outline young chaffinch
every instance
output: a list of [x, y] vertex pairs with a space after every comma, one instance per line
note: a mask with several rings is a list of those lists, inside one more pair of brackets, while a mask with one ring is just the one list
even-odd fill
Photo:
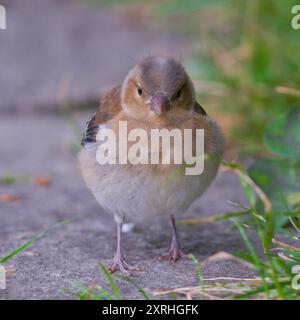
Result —
[[[98, 110], [87, 123], [87, 127], [82, 140], [82, 148], [79, 154], [79, 162], [82, 175], [86, 184], [94, 195], [100, 206], [113, 215], [117, 225], [117, 249], [110, 269], [111, 273], [119, 269], [122, 273], [129, 274], [140, 269], [131, 266], [125, 261], [122, 245], [122, 225], [125, 219], [133, 220], [150, 218], [159, 215], [165, 214], [171, 216], [172, 238], [170, 249], [164, 257], [174, 261], [185, 255], [180, 249], [177, 237], [174, 216], [185, 212], [194, 200], [202, 195], [215, 177], [223, 154], [224, 144], [223, 136], [219, 128], [195, 99], [195, 91], [192, 83], [181, 63], [172, 58], [157, 56], [152, 56], [143, 60], [130, 71], [121, 85], [114, 88], [102, 96]], [[118, 141], [118, 126], [121, 121], [126, 121], [129, 130], [138, 128], [149, 132], [153, 129], [178, 129], [182, 131], [186, 129], [204, 129], [204, 149], [206, 157], [204, 169], [201, 175], [185, 175], [178, 164], [104, 164], [100, 165], [96, 158], [97, 148], [101, 143], [96, 139], [99, 132], [104, 128], [110, 128], [115, 132]]]

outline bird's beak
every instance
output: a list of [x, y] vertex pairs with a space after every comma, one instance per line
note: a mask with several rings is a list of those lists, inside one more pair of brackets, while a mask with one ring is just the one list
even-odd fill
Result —
[[164, 113], [164, 112], [169, 110], [171, 106], [170, 101], [166, 94], [158, 92], [152, 98], [151, 102], [153, 110], [159, 115], [160, 114]]

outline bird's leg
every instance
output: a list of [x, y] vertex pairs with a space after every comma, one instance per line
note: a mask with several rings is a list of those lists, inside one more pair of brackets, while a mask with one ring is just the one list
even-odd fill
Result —
[[165, 259], [170, 260], [175, 262], [179, 259], [187, 256], [180, 248], [180, 247], [177, 234], [175, 219], [173, 215], [171, 215], [170, 218], [172, 233], [172, 239], [169, 251], [164, 255], [162, 255], [158, 258], [163, 259]]
[[112, 263], [109, 269], [110, 272], [112, 273], [116, 271], [120, 270], [120, 272], [127, 275], [131, 275], [133, 271], [140, 271], [140, 269], [136, 267], [130, 266], [125, 260], [122, 247], [122, 228], [123, 222], [116, 219], [117, 231], [117, 247], [115, 255]]

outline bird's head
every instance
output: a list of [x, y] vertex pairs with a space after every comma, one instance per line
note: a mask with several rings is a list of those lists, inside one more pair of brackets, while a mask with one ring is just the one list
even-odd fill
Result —
[[162, 116], [174, 112], [179, 109], [182, 110], [191, 110], [195, 102], [195, 95], [192, 83], [181, 63], [172, 58], [156, 56], [152, 56], [145, 59], [135, 66], [127, 75], [122, 86], [122, 107], [127, 114], [137, 119], [143, 120]]

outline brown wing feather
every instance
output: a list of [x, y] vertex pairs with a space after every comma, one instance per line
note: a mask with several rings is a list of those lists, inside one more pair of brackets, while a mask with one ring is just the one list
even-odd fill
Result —
[[121, 87], [120, 85], [112, 89], [107, 93], [101, 97], [101, 102], [99, 106], [98, 110], [96, 114], [96, 122], [97, 124], [101, 124], [115, 117], [121, 110]]
[[99, 129], [99, 125], [106, 122], [116, 116], [121, 110], [121, 86], [117, 86], [101, 97], [100, 103], [97, 112], [87, 121], [87, 125], [82, 139], [81, 144], [83, 146], [87, 143], [96, 142], [96, 136]]

